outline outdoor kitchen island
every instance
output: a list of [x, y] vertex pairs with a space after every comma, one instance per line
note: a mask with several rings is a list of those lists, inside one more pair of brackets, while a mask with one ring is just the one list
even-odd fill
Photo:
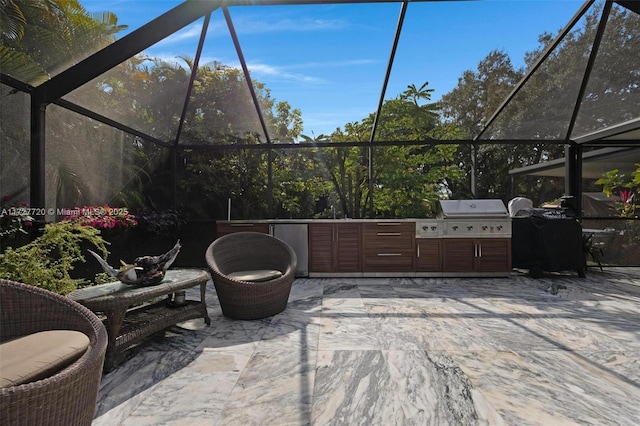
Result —
[[501, 200], [449, 200], [441, 205], [441, 212], [437, 218], [421, 219], [308, 219], [240, 221], [217, 221], [217, 237], [234, 232], [252, 231], [273, 234], [280, 227], [294, 225], [304, 233], [304, 244], [291, 244], [300, 259], [308, 259], [308, 264], [296, 275], [312, 277], [506, 277], [511, 274], [511, 220]]

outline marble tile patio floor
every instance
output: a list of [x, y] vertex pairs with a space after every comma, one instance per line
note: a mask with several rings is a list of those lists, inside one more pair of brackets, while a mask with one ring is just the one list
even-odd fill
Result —
[[207, 302], [212, 323], [208, 328], [201, 319], [185, 322], [127, 352], [125, 359], [111, 372], [103, 376], [94, 425], [261, 425], [640, 425], [640, 268], [590, 268], [584, 280], [572, 274], [552, 274], [537, 280], [516, 272], [509, 278], [372, 278], [296, 279], [286, 311], [264, 320], [240, 321], [223, 318], [212, 283], [208, 285]]

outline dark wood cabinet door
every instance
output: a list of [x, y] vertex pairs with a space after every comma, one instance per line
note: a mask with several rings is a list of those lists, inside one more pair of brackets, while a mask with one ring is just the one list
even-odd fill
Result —
[[334, 256], [335, 254], [334, 270], [341, 272], [357, 272], [361, 271], [361, 232], [359, 223], [342, 223], [334, 225], [336, 234]]
[[442, 239], [443, 259], [443, 272], [474, 272], [476, 269], [476, 240], [472, 239]]
[[494, 239], [446, 239], [442, 240], [443, 270], [447, 272], [509, 272], [511, 269], [511, 239], [496, 238]]
[[416, 271], [421, 272], [442, 272], [442, 264], [441, 241], [438, 239], [416, 239]]
[[334, 229], [334, 225], [326, 223], [309, 224], [308, 230], [309, 236], [309, 272], [333, 272], [333, 253]]
[[483, 239], [478, 241], [478, 272], [505, 272], [511, 270], [511, 239]]

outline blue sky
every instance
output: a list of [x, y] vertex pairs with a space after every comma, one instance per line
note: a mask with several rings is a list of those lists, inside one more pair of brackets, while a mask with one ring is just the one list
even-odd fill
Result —
[[[401, 3], [294, 6], [242, 6], [229, 9], [253, 79], [263, 82], [277, 101], [284, 101], [301, 110], [305, 127], [303, 133], [309, 135], [328, 134], [347, 123], [361, 120], [376, 109], [380, 95], [400, 10]], [[581, 7], [583, 0], [487, 0], [410, 3], [408, 9], [385, 99], [394, 98], [410, 84], [420, 85], [426, 81], [434, 91], [432, 100], [436, 100], [456, 86], [458, 79], [465, 70], [476, 70], [478, 63], [491, 51], [497, 49], [507, 52], [515, 66], [522, 66], [525, 52], [533, 50], [538, 46], [537, 37], [544, 32], [557, 33]], [[180, 0], [80, 0], [87, 11], [112, 11], [118, 16], [120, 24], [127, 24], [130, 32], [179, 4]], [[215, 10], [200, 63], [216, 61], [235, 66], [239, 63], [220, 10]], [[199, 21], [145, 51], [146, 55], [179, 62], [178, 55], [194, 56], [203, 21]]]

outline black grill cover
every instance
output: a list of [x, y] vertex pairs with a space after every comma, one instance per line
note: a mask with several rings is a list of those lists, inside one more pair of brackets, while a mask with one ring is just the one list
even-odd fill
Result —
[[580, 276], [584, 276], [584, 271], [586, 267], [586, 260], [583, 248], [582, 237], [582, 229], [580, 223], [574, 218], [563, 216], [546, 216], [539, 215], [526, 217], [512, 217], [512, 264], [514, 268], [518, 268], [541, 271], [561, 271], [576, 270]]

